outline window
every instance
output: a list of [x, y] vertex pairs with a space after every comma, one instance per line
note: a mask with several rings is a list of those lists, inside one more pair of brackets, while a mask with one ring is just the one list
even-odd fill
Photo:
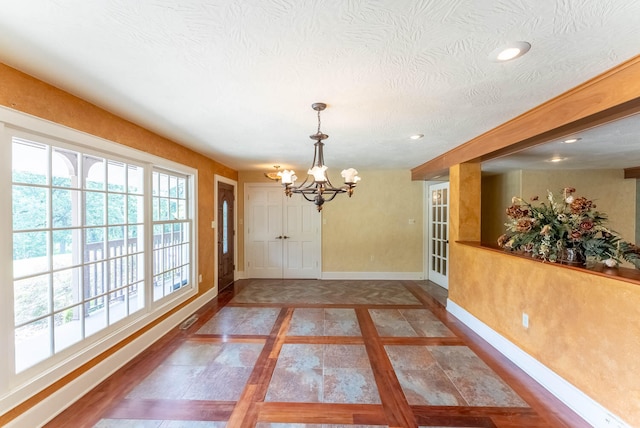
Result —
[[223, 254], [228, 254], [229, 250], [229, 245], [228, 214], [228, 203], [225, 199], [223, 202], [222, 219], [223, 245]]
[[[0, 308], [13, 323], [1, 325], [0, 347], [6, 350], [7, 364], [0, 364], [0, 395], [37, 381], [38, 375], [48, 369], [64, 375], [126, 336], [197, 293], [195, 245], [195, 170], [169, 161], [70, 130], [61, 138], [45, 137], [11, 128], [0, 122], [0, 135], [6, 135], [10, 150], [2, 149], [9, 159], [0, 156], [0, 166], [4, 172], [10, 169], [10, 182], [0, 182], [0, 194], [11, 197], [11, 219], [1, 220], [0, 233], [6, 243], [2, 254], [12, 254], [12, 261], [2, 260], [1, 283], [7, 298], [0, 302]], [[92, 140], [74, 142], [66, 135]], [[57, 124], [49, 126], [57, 132]]]
[[153, 257], [154, 263], [153, 276], [153, 296], [154, 302], [188, 285], [190, 276], [191, 244], [190, 234], [191, 224], [188, 213], [188, 181], [187, 177], [163, 171], [153, 171]]
[[13, 269], [15, 336], [15, 369], [19, 372], [144, 308], [144, 234], [143, 227], [144, 205], [144, 167], [14, 137], [12, 144]]

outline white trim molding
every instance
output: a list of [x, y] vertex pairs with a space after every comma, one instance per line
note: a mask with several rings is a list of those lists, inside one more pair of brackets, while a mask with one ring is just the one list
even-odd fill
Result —
[[582, 418], [594, 427], [631, 428], [628, 424], [560, 376], [484, 323], [458, 304], [448, 298], [446, 310], [471, 329], [512, 362]]
[[326, 280], [420, 280], [424, 279], [424, 272], [321, 272], [321, 279]]
[[47, 397], [5, 425], [6, 428], [14, 428], [43, 426], [84, 395], [122, 367], [155, 342], [215, 297], [217, 291], [213, 288], [208, 291], [152, 328], [80, 376]]

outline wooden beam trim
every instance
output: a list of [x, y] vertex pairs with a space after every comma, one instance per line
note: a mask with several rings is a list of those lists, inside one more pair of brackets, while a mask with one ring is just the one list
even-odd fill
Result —
[[627, 179], [640, 179], [640, 166], [636, 167], [628, 168], [624, 169], [624, 178]]
[[[495, 152], [499, 152], [501, 156], [548, 141], [540, 136], [555, 130], [558, 134], [563, 128], [566, 132], [571, 124], [580, 123], [586, 128], [586, 119], [598, 115], [603, 116], [599, 119], [604, 121], [610, 112], [619, 118], [633, 113], [637, 109], [640, 96], [640, 55], [639, 55], [574, 88], [455, 148], [419, 166], [412, 169], [412, 180], [427, 180], [446, 171], [453, 165], [483, 158]], [[631, 111], [622, 111], [621, 106], [629, 107]]]

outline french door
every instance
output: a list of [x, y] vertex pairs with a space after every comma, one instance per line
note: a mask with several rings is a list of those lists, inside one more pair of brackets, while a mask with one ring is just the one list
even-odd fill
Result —
[[281, 186], [248, 183], [245, 188], [245, 252], [247, 275], [250, 278], [320, 278], [320, 259], [321, 249], [320, 240], [321, 214], [317, 212], [315, 205], [304, 200], [301, 195], [285, 196]]
[[444, 288], [448, 288], [448, 281], [449, 229], [448, 225], [449, 207], [449, 182], [433, 184], [428, 186], [427, 195], [428, 214], [427, 237], [428, 246], [427, 257], [427, 271], [428, 279]]

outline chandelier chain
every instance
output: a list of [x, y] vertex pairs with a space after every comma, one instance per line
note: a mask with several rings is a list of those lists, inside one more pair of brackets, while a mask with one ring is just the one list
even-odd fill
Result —
[[319, 135], [321, 132], [320, 133], [321, 125], [320, 110], [318, 110], [317, 113], [318, 123], [317, 134]]

